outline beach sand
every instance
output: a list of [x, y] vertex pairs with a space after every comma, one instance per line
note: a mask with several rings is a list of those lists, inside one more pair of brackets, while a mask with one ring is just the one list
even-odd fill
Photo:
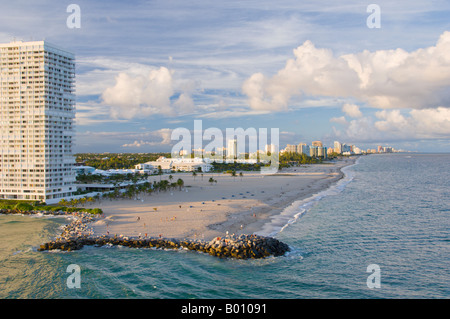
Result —
[[[227, 234], [250, 234], [260, 231], [270, 218], [279, 214], [295, 201], [311, 197], [335, 183], [342, 177], [341, 168], [354, 163], [355, 159], [347, 158], [334, 163], [306, 165], [284, 169], [273, 175], [264, 175], [257, 172], [243, 172], [243, 177], [220, 173], [204, 173], [202, 178], [200, 173], [195, 177], [190, 173], [173, 173], [173, 182], [180, 178], [185, 182], [181, 192], [178, 188], [145, 196], [137, 200], [103, 200], [94, 204], [104, 211], [105, 218], [97, 221], [91, 225], [96, 235], [107, 234], [111, 235], [161, 237], [168, 238], [184, 238], [208, 240]], [[149, 181], [168, 179], [169, 174], [160, 176], [150, 176]], [[211, 185], [208, 181], [211, 176], [218, 182]]]

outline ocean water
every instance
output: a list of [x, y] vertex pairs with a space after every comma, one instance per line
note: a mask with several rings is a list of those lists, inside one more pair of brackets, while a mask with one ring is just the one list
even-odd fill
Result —
[[[188, 251], [95, 247], [86, 247], [79, 251], [69, 252], [36, 252], [39, 245], [57, 234], [61, 225], [68, 222], [63, 218], [0, 215], [0, 298], [215, 298], [256, 298], [283, 299], [306, 298], [450, 298], [450, 281], [448, 275], [450, 266], [450, 154], [384, 154], [360, 157], [356, 164], [344, 169], [346, 177], [329, 189], [306, 201], [300, 201], [287, 208], [284, 214], [267, 225], [265, 231], [290, 245], [292, 251], [285, 256], [254, 260], [219, 259], [205, 254]], [[72, 273], [66, 271], [73, 263], [80, 267], [80, 288], [68, 288], [67, 281]], [[367, 284], [372, 282], [373, 275], [378, 275], [379, 289]], [[380, 272], [367, 272], [367, 266], [376, 264]]]

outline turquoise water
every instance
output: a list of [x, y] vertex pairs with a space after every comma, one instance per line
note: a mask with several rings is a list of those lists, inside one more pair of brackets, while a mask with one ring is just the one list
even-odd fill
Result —
[[[292, 251], [285, 256], [260, 260], [239, 260], [221, 259], [201, 253], [186, 251], [166, 251], [143, 249], [86, 247], [76, 252], [36, 252], [39, 244], [54, 236], [65, 220], [61, 218], [14, 216], [0, 216], [0, 298], [284, 298], [449, 298], [450, 232], [449, 212], [450, 208], [450, 154], [384, 154], [361, 157], [356, 165], [346, 168], [346, 179], [308, 203], [299, 203], [291, 223], [274, 236], [290, 245]], [[380, 267], [380, 288], [369, 289], [367, 285], [367, 267], [371, 263]], [[66, 282], [71, 273], [65, 271], [70, 264], [80, 265], [81, 288], [68, 288]]]

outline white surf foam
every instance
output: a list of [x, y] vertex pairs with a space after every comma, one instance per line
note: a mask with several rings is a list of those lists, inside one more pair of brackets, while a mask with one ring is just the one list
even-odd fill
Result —
[[294, 202], [283, 210], [279, 215], [272, 216], [270, 221], [264, 225], [261, 231], [255, 232], [255, 234], [263, 236], [268, 236], [272, 237], [281, 232], [291, 224], [297, 221], [297, 219], [319, 202], [323, 198], [327, 196], [333, 196], [338, 194], [343, 191], [348, 184], [354, 179], [354, 172], [350, 168], [359, 163], [360, 157], [353, 164], [340, 169], [344, 175], [337, 183], [330, 185], [330, 187], [308, 198]]

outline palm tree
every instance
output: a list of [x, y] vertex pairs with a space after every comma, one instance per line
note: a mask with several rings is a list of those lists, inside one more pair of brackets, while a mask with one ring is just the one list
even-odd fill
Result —
[[76, 199], [72, 199], [70, 202], [70, 204], [72, 207], [76, 207], [80, 202], [80, 200], [75, 198]]
[[184, 187], [184, 182], [180, 177], [177, 181], [177, 184], [179, 187], [180, 192], [183, 185]]
[[68, 206], [69, 204], [69, 202], [65, 199], [64, 198], [62, 199], [58, 202], [58, 205], [63, 206]]
[[158, 174], [160, 177], [160, 182], [161, 180], [161, 176], [163, 173], [161, 165], [158, 165]]
[[87, 199], [88, 198], [84, 197], [79, 199], [79, 203], [80, 203], [83, 208], [85, 204], [86, 203]]

